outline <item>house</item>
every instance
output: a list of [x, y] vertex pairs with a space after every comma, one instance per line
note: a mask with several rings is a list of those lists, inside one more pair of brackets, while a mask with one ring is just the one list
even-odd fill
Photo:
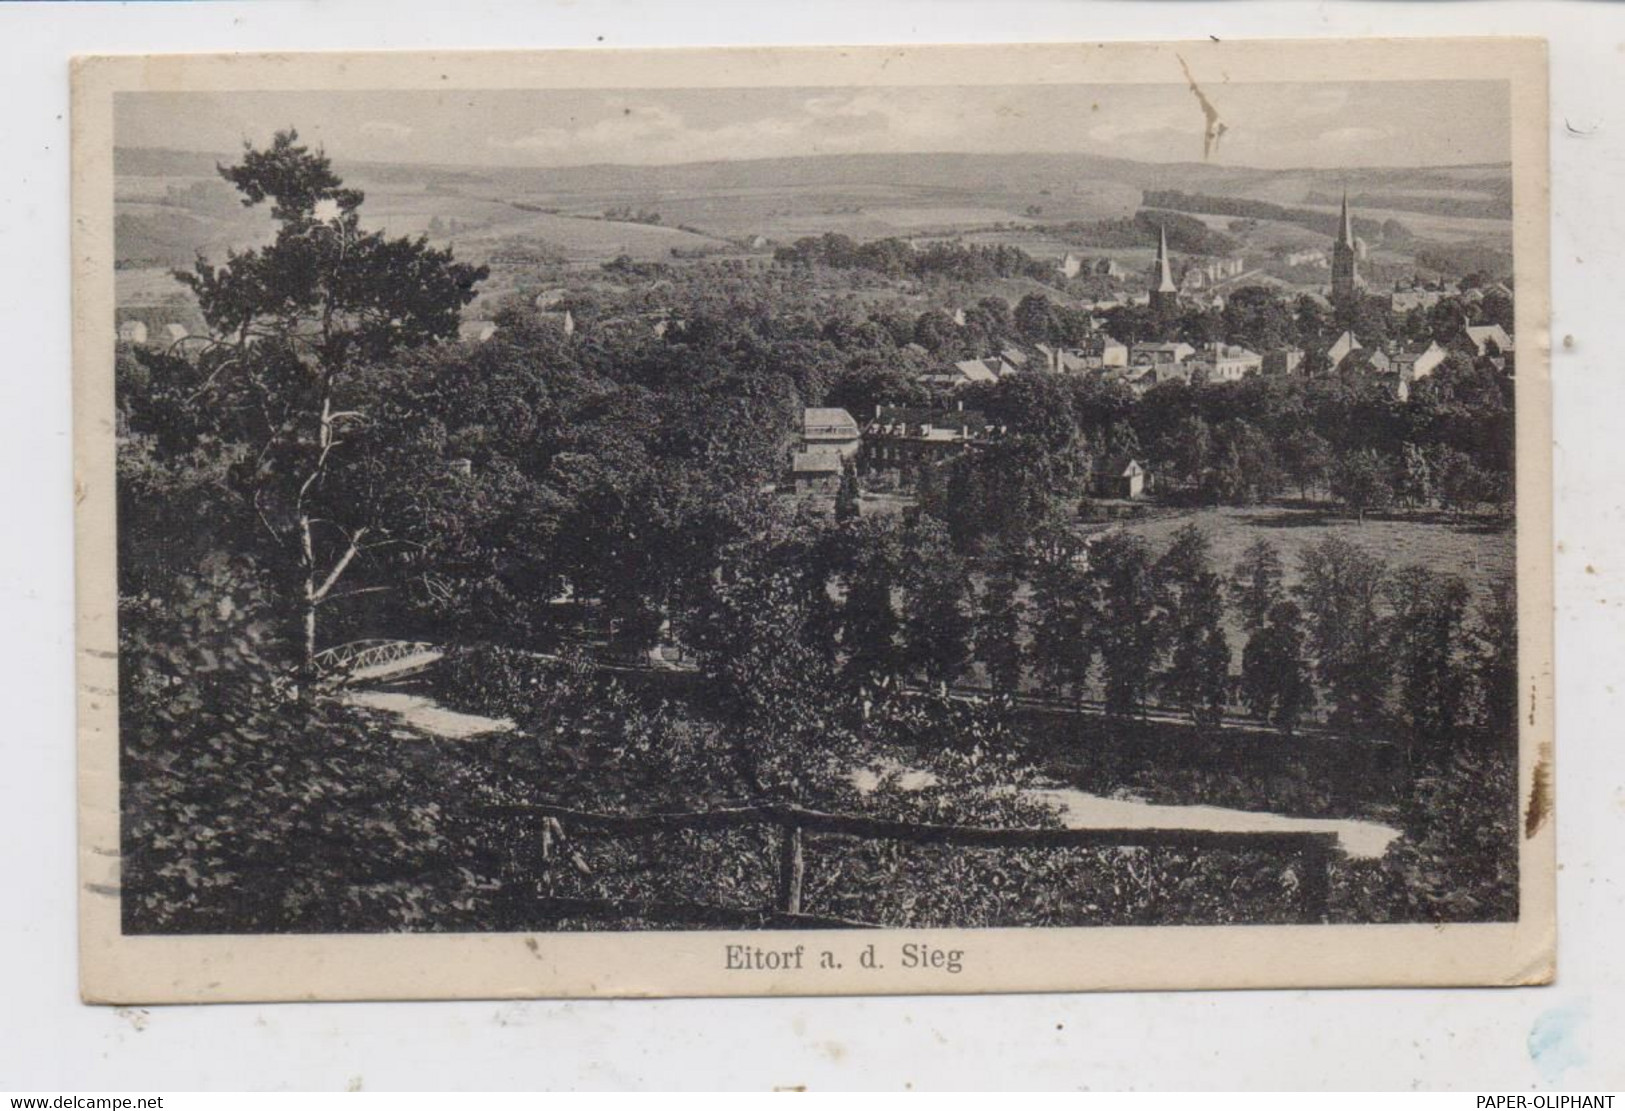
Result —
[[1181, 342], [1154, 342], [1137, 344], [1133, 347], [1130, 358], [1131, 365], [1151, 366], [1178, 365], [1197, 352], [1192, 345]]
[[805, 408], [803, 415], [801, 446], [803, 451], [830, 451], [842, 459], [856, 456], [861, 445], [861, 430], [852, 415], [845, 408]]
[[1287, 251], [1280, 257], [1287, 266], [1302, 267], [1326, 268], [1329, 264], [1325, 251], [1317, 248], [1303, 248]]
[[1386, 375], [1394, 373], [1393, 361], [1386, 350], [1364, 348], [1353, 352], [1347, 356], [1339, 369], [1347, 371], [1357, 371], [1379, 375]]
[[124, 321], [118, 325], [117, 335], [119, 343], [144, 344], [148, 341], [148, 329], [143, 321], [130, 319]]
[[999, 357], [1013, 369], [1018, 370], [1025, 368], [1029, 358], [1027, 353], [1009, 344], [1005, 344], [1001, 349]]
[[161, 335], [165, 344], [172, 346], [180, 343], [189, 337], [188, 329], [178, 323], [168, 323], [163, 326]]
[[1137, 498], [1143, 495], [1146, 473], [1141, 463], [1126, 454], [1118, 453], [1096, 458], [1092, 470], [1092, 491], [1096, 497], [1122, 498]]
[[836, 452], [822, 449], [796, 452], [792, 458], [792, 480], [795, 494], [834, 494], [838, 492], [842, 475], [843, 463], [842, 457]]
[[476, 343], [483, 343], [491, 339], [497, 330], [497, 325], [493, 322], [485, 320], [472, 320], [459, 323], [458, 336], [460, 341]]
[[871, 469], [893, 469], [925, 462], [935, 462], [990, 440], [1003, 431], [990, 425], [983, 413], [960, 406], [953, 409], [932, 409], [879, 406], [863, 433], [864, 463]]
[[1075, 255], [1069, 252], [1057, 263], [1057, 269], [1064, 278], [1074, 278], [1080, 273], [1083, 267], [1082, 261]]
[[1305, 353], [1302, 349], [1294, 346], [1285, 346], [1268, 351], [1263, 355], [1261, 368], [1263, 374], [1284, 376], [1298, 373], [1304, 361]]
[[1183, 279], [1193, 288], [1199, 289], [1209, 284], [1218, 284], [1239, 276], [1245, 271], [1245, 261], [1240, 257], [1222, 257], [1224, 258], [1207, 259], [1194, 262], [1187, 267]]
[[1362, 346], [1351, 331], [1345, 330], [1330, 346], [1325, 354], [1329, 370], [1336, 370], [1352, 351], [1362, 350]]
[[1129, 347], [1104, 332], [1096, 332], [1085, 341], [1082, 349], [1085, 355], [1094, 358], [1098, 358], [1102, 367], [1125, 367], [1129, 365]]
[[[1136, 397], [1143, 395], [1159, 383], [1158, 369], [1147, 365], [1106, 368], [1102, 376], [1102, 382], [1125, 385]], [[1179, 368], [1170, 366], [1169, 371], [1175, 371]]]
[[1044, 367], [1052, 373], [1061, 374], [1079, 374], [1091, 369], [1097, 369], [1101, 365], [1098, 359], [1091, 359], [1085, 352], [1046, 344], [1036, 344], [1035, 349], [1043, 360]]
[[1416, 309], [1429, 309], [1439, 303], [1443, 296], [1440, 291], [1419, 287], [1395, 289], [1390, 296], [1390, 309], [1397, 313], [1410, 311]]
[[562, 287], [558, 287], [544, 290], [536, 295], [533, 302], [534, 306], [537, 310], [544, 311], [552, 308], [568, 296], [568, 290]]
[[1465, 328], [1466, 337], [1479, 357], [1492, 357], [1514, 353], [1514, 339], [1498, 324], [1470, 325]]
[[1126, 277], [1126, 271], [1120, 263], [1112, 259], [1102, 259], [1093, 265], [1092, 272], [1096, 276], [1118, 279]]
[[1395, 351], [1391, 356], [1392, 369], [1407, 382], [1413, 382], [1427, 377], [1445, 361], [1448, 353], [1436, 342], [1430, 342], [1425, 348]]
[[1001, 358], [993, 357], [985, 359], [964, 360], [954, 364], [954, 368], [963, 383], [979, 382], [984, 383], [994, 382], [1008, 375], [1016, 372], [1016, 368]]
[[1205, 367], [1209, 381], [1236, 381], [1250, 374], [1262, 373], [1263, 356], [1243, 347], [1221, 343], [1213, 343], [1197, 357]]

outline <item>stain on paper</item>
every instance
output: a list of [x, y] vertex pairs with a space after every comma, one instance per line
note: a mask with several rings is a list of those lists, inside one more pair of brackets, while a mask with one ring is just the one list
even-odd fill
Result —
[[1228, 128], [1221, 120], [1217, 110], [1199, 86], [1182, 56], [1176, 55], [1193, 94], [1197, 98], [1205, 118], [1203, 153], [1204, 162], [1216, 153], [1219, 141]]
[[1533, 782], [1525, 815], [1525, 836], [1532, 839], [1551, 814], [1553, 803], [1552, 762], [1550, 745], [1542, 745], [1533, 774]]
[[1527, 1040], [1527, 1047], [1530, 1058], [1540, 1073], [1543, 1083], [1550, 1085], [1559, 1083], [1567, 1071], [1586, 1063], [1587, 1056], [1578, 1035], [1587, 1015], [1584, 1003], [1574, 1002], [1550, 1009], [1542, 1013], [1532, 1025]]

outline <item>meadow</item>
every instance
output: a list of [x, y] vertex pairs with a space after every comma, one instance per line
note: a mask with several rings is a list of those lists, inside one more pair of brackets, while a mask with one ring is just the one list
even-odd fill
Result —
[[[1142, 535], [1158, 551], [1165, 550], [1178, 529], [1192, 524], [1203, 530], [1211, 542], [1214, 569], [1226, 574], [1236, 567], [1247, 547], [1260, 540], [1269, 541], [1281, 554], [1286, 588], [1291, 589], [1301, 581], [1301, 558], [1306, 549], [1332, 536], [1363, 547], [1386, 562], [1392, 572], [1414, 564], [1435, 572], [1459, 575], [1471, 590], [1475, 604], [1488, 597], [1496, 583], [1515, 574], [1515, 535], [1509, 523], [1471, 517], [1453, 519], [1437, 513], [1370, 515], [1360, 524], [1331, 506], [1282, 502], [1268, 505], [1155, 510], [1145, 518], [1107, 526]], [[1234, 660], [1238, 665], [1247, 639], [1235, 612], [1226, 612], [1224, 625]]]

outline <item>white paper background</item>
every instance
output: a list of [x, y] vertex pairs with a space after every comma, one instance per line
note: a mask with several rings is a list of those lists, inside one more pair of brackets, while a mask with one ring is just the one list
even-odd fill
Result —
[[[1625, 205], [1625, 7], [1599, 4], [901, 2], [659, 3], [265, 3], [0, 6], [0, 427], [0, 704], [8, 720], [0, 760], [0, 1091], [409, 1088], [744, 1087], [1434, 1088], [1572, 1090], [1625, 1087], [1625, 747], [1620, 738], [1621, 634], [1625, 629], [1625, 530], [1622, 526], [1625, 372], [1620, 326]], [[1297, 992], [901, 999], [239, 1006], [126, 1012], [80, 1006], [76, 997], [69, 351], [67, 57], [87, 52], [687, 45], [1497, 34], [1543, 34], [1551, 40], [1557, 633], [1560, 955], [1557, 987], [1511, 991]], [[1544, 1053], [1532, 1054], [1530, 1033], [1557, 1032]]]

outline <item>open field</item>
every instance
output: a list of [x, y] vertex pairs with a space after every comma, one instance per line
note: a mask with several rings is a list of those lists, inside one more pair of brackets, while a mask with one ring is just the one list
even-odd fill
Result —
[[1328, 508], [1277, 504], [1251, 507], [1223, 507], [1180, 510], [1119, 526], [1144, 536], [1156, 547], [1165, 547], [1176, 530], [1189, 523], [1202, 528], [1211, 539], [1216, 566], [1226, 570], [1234, 566], [1247, 546], [1263, 538], [1281, 549], [1288, 586], [1297, 583], [1299, 558], [1304, 550], [1332, 535], [1367, 548], [1387, 561], [1395, 569], [1416, 563], [1435, 571], [1460, 574], [1480, 597], [1500, 577], [1514, 573], [1514, 538], [1512, 529], [1472, 519], [1449, 521], [1434, 515], [1368, 517], [1363, 525]]
[[[1447, 520], [1435, 515], [1368, 517], [1363, 525], [1326, 507], [1305, 508], [1285, 503], [1250, 507], [1220, 507], [1158, 512], [1146, 519], [1108, 526], [1144, 536], [1158, 553], [1167, 547], [1177, 529], [1192, 523], [1205, 531], [1212, 545], [1214, 569], [1227, 577], [1247, 547], [1263, 538], [1276, 546], [1282, 556], [1285, 583], [1289, 589], [1300, 581], [1301, 555], [1307, 548], [1331, 536], [1359, 545], [1386, 561], [1392, 571], [1416, 564], [1437, 572], [1459, 574], [1470, 587], [1476, 604], [1486, 597], [1496, 582], [1515, 574], [1514, 534], [1510, 526], [1473, 519]], [[1237, 666], [1247, 639], [1234, 612], [1226, 611], [1225, 626]]]

